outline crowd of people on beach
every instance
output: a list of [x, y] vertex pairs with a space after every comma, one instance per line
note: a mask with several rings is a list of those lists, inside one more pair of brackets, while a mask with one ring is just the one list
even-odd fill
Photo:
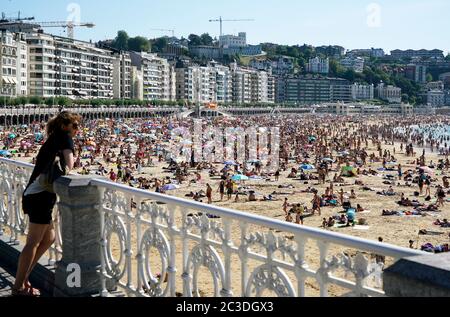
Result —
[[[202, 126], [227, 127], [280, 127], [280, 146], [278, 170], [268, 172], [261, 160], [217, 162], [200, 162], [181, 160], [170, 151], [172, 145], [183, 141], [171, 132], [178, 127], [193, 129], [193, 119], [161, 118], [125, 120], [93, 120], [84, 122], [74, 142], [76, 153], [75, 168], [79, 174], [107, 177], [110, 181], [122, 183], [140, 189], [169, 194], [184, 185], [202, 184], [203, 189], [186, 194], [187, 198], [210, 204], [227, 201], [242, 202], [279, 202], [286, 221], [303, 226], [309, 217], [321, 217], [325, 208], [337, 208], [340, 212], [331, 217], [323, 218], [322, 225], [324, 229], [345, 227], [366, 226], [368, 221], [361, 216], [368, 212], [361, 204], [355, 204], [358, 194], [353, 188], [350, 192], [343, 191], [346, 185], [360, 186], [361, 191], [375, 191], [377, 195], [398, 200], [398, 206], [407, 210], [380, 210], [380, 216], [425, 216], [448, 208], [450, 189], [448, 173], [450, 169], [450, 118], [441, 116], [396, 118], [386, 117], [368, 119], [362, 117], [308, 116], [260, 116], [240, 118], [203, 118]], [[0, 131], [0, 157], [26, 159], [34, 163], [34, 157], [45, 138], [44, 123], [35, 122], [29, 125], [4, 128]], [[261, 195], [246, 181], [270, 182], [278, 185], [279, 191]], [[359, 176], [379, 176], [383, 177], [385, 188], [374, 189]], [[294, 186], [279, 181], [283, 177], [307, 185], [308, 189], [296, 191]], [[164, 177], [151, 175], [144, 170], [163, 164]], [[297, 202], [299, 195], [310, 197], [310, 204]], [[438, 160], [428, 159], [427, 150], [440, 156]], [[413, 197], [405, 195], [404, 189], [415, 189]], [[407, 166], [398, 162], [400, 157], [409, 159]], [[448, 220], [444, 219], [442, 228], [448, 228]], [[191, 147], [192, 143], [186, 142], [183, 148]], [[429, 245], [422, 249], [432, 250]], [[320, 187], [327, 188], [321, 192]]]

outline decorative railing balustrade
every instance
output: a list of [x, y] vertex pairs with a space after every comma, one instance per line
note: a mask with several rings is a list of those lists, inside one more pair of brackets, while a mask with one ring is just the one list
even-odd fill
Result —
[[[91, 183], [100, 189], [103, 200], [101, 205], [103, 262], [102, 267], [103, 291], [105, 295], [107, 281], [115, 283], [130, 295], [145, 296], [201, 296], [207, 289], [212, 296], [262, 296], [267, 291], [283, 296], [329, 295], [329, 290], [333, 287], [333, 295], [382, 296], [382, 275], [384, 264], [405, 257], [424, 254], [417, 251], [379, 243], [335, 233], [291, 224], [260, 216], [212, 206], [114, 184], [104, 180], [95, 180]], [[160, 274], [155, 273], [154, 261], [156, 257], [149, 257], [151, 250], [158, 252]], [[119, 249], [113, 250], [112, 238], [115, 234], [120, 242]], [[317, 250], [312, 257], [308, 255], [311, 243]], [[201, 267], [206, 268], [209, 274], [200, 274]]]
[[[20, 238], [23, 237], [23, 241], [25, 240], [24, 236], [27, 234], [28, 224], [28, 217], [24, 215], [21, 207], [22, 203], [22, 194], [25, 189], [31, 175], [34, 166], [26, 163], [0, 158], [0, 235], [9, 234], [9, 242], [14, 245], [18, 245], [21, 243]], [[53, 216], [56, 235], [56, 240], [53, 246], [50, 248], [48, 253], [49, 265], [53, 265], [60, 259], [62, 254], [61, 237], [59, 225], [59, 215], [56, 207]]]
[[[137, 189], [100, 179], [92, 179], [88, 184], [99, 191], [99, 200], [94, 211], [101, 221], [98, 230], [101, 264], [98, 274], [101, 286], [98, 292], [103, 296], [108, 296], [110, 290], [117, 288], [130, 296], [224, 296], [264, 296], [268, 295], [291, 296], [384, 296], [382, 281], [383, 269], [401, 258], [424, 254], [417, 251], [312, 228], [305, 227], [251, 214], [213, 206]], [[19, 241], [19, 236], [25, 234], [26, 222], [20, 208], [20, 197], [31, 170], [31, 165], [0, 159], [0, 223], [10, 229], [11, 241]], [[58, 239], [50, 253], [51, 260], [59, 260], [64, 250], [61, 246], [61, 236], [58, 228], [57, 233]]]

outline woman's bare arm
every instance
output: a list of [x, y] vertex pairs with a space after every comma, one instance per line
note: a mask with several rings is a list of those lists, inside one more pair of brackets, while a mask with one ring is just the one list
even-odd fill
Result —
[[64, 158], [66, 165], [69, 170], [69, 171], [73, 170], [74, 166], [74, 156], [72, 150], [68, 149], [63, 151]]

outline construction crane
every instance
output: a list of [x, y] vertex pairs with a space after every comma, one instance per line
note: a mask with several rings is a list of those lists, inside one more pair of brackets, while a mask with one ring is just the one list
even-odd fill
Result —
[[220, 19], [212, 19], [208, 21], [211, 22], [219, 22], [220, 24], [220, 37], [224, 36], [223, 35], [223, 22], [234, 22], [255, 21], [254, 19], [222, 19], [222, 17], [218, 18]]
[[166, 32], [170, 32], [172, 33], [172, 37], [175, 37], [175, 30], [169, 29], [149, 29], [152, 31], [157, 31]]
[[31, 23], [42, 28], [61, 27], [67, 29], [67, 37], [71, 39], [75, 38], [74, 37], [74, 28], [77, 27], [81, 27], [94, 28], [95, 26], [96, 25], [90, 22], [88, 23], [81, 23], [69, 21], [55, 21], [53, 22], [35, 22]]

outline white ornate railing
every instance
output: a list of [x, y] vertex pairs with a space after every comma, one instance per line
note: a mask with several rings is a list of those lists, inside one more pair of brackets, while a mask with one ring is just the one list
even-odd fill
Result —
[[[209, 295], [226, 297], [233, 296], [260, 296], [270, 291], [280, 296], [322, 296], [335, 295], [377, 296], [384, 296], [382, 284], [383, 261], [376, 262], [374, 258], [387, 257], [385, 264], [404, 257], [421, 255], [421, 252], [326, 231], [296, 225], [256, 215], [212, 206], [114, 184], [104, 180], [95, 180], [91, 183], [100, 189], [103, 200], [101, 209], [103, 262], [102, 267], [102, 294], [107, 295], [106, 286], [112, 282], [133, 296], [200, 296], [202, 288], [210, 291]], [[161, 271], [158, 277], [154, 272], [154, 257], [148, 256], [153, 248], [159, 255]], [[199, 274], [201, 267], [208, 269], [213, 283], [208, 283], [207, 276]], [[113, 250], [112, 238], [115, 234], [120, 239], [119, 249]]]
[[[18, 245], [21, 243], [20, 238], [27, 234], [28, 224], [28, 218], [23, 213], [21, 206], [22, 194], [29, 180], [34, 166], [30, 164], [24, 163], [2, 158], [0, 158], [0, 235], [5, 235], [9, 234], [9, 242], [14, 245]], [[48, 253], [49, 265], [53, 265], [60, 259], [62, 254], [61, 237], [59, 223], [59, 216], [57, 208], [55, 208], [54, 217], [53, 216], [56, 235], [56, 240], [53, 246], [50, 248]]]
[[[94, 178], [90, 184], [100, 189], [102, 200], [100, 204], [102, 265], [100, 274], [103, 288], [98, 291], [104, 296], [115, 286], [126, 292], [129, 296], [202, 296], [206, 295], [227, 297], [236, 296], [266, 296], [268, 291], [280, 296], [340, 296], [344, 295], [367, 296], [384, 296], [382, 285], [383, 268], [401, 258], [424, 254], [417, 251], [312, 228], [305, 227], [247, 213], [212, 206], [160, 194], [144, 191]], [[9, 229], [10, 241], [18, 244], [22, 235], [26, 234], [27, 220], [21, 210], [21, 195], [32, 169], [31, 165], [0, 158], [0, 233], [9, 234], [4, 229]], [[60, 260], [62, 253], [58, 216], [56, 216], [57, 241], [50, 251], [49, 257], [51, 262]], [[158, 256], [152, 255], [155, 250]]]

